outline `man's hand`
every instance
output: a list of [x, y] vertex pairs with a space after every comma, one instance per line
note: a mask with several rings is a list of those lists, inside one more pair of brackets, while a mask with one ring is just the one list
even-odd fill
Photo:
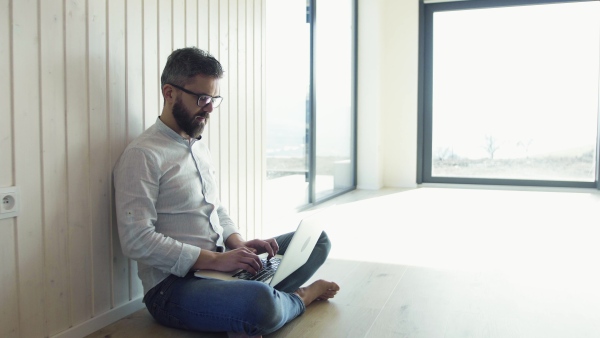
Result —
[[274, 238], [263, 240], [257, 239], [246, 241], [242, 238], [240, 234], [234, 233], [227, 238], [226, 243], [227, 247], [232, 249], [243, 248], [247, 248], [256, 254], [268, 253], [268, 259], [269, 259], [276, 255], [279, 250], [278, 244]]
[[279, 250], [278, 244], [274, 238], [264, 240], [256, 239], [244, 242], [244, 246], [251, 249], [254, 249], [255, 254], [268, 253], [268, 259], [270, 259], [276, 255]]
[[243, 269], [255, 275], [262, 267], [262, 263], [260, 259], [250, 248], [241, 247], [223, 253], [219, 253], [206, 250], [202, 250], [200, 255], [194, 267], [196, 269], [206, 269], [220, 271], [233, 271], [239, 269]]

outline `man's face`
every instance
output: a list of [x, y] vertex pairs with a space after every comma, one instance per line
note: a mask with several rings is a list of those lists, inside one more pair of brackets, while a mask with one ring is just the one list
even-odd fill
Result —
[[[199, 138], [203, 132], [209, 118], [210, 114], [213, 110], [213, 104], [210, 103], [202, 107], [198, 106], [198, 97], [181, 91], [179, 95], [172, 107], [173, 116], [180, 129], [192, 138]], [[198, 94], [203, 95], [217, 96], [218, 88], [218, 79], [201, 75], [197, 75], [191, 82], [185, 85], [185, 89]]]
[[179, 127], [183, 131], [189, 136], [193, 138], [197, 138], [201, 135], [204, 130], [204, 128], [208, 121], [209, 113], [204, 111], [197, 106], [196, 112], [191, 112], [186, 108], [182, 102], [182, 98], [180, 96], [175, 103], [172, 108], [173, 116]]

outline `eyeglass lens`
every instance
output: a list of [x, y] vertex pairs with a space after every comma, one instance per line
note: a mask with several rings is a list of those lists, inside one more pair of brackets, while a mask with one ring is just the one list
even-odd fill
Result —
[[201, 96], [200, 96], [198, 100], [198, 105], [202, 107], [207, 105], [208, 104], [212, 101], [213, 105], [214, 108], [218, 107], [221, 103], [222, 101], [222, 97]]

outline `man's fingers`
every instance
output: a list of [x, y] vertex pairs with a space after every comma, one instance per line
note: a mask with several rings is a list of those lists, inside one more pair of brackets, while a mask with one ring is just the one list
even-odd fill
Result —
[[[261, 268], [262, 270], [262, 262], [258, 256], [251, 252], [247, 252], [245, 256], [240, 260], [243, 264], [244, 266], [241, 268], [243, 269], [254, 274], [256, 274]], [[248, 266], [251, 270], [247, 269]]]
[[277, 254], [278, 250], [279, 252], [279, 247], [277, 241], [273, 238], [270, 243], [272, 248], [273, 248], [274, 254]]

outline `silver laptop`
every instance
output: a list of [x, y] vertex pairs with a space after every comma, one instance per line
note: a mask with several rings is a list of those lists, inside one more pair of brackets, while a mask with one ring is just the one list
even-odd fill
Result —
[[229, 272], [223, 272], [211, 270], [199, 270], [195, 272], [195, 277], [214, 278], [224, 280], [258, 280], [274, 287], [295, 271], [304, 264], [305, 264], [313, 250], [324, 228], [323, 222], [312, 215], [301, 221], [284, 255], [277, 255], [268, 262], [266, 260], [267, 254], [263, 254], [259, 255], [263, 261], [264, 268], [257, 275], [264, 273], [263, 270], [274, 270], [274, 275], [271, 271], [266, 278], [252, 279], [253, 276], [243, 270], [237, 270]]

